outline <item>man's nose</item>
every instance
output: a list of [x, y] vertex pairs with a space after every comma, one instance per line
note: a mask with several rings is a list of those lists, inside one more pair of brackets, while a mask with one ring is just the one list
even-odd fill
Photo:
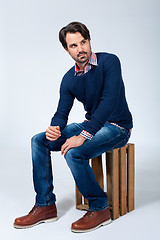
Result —
[[82, 52], [83, 51], [83, 47], [80, 45], [78, 45], [78, 52]]

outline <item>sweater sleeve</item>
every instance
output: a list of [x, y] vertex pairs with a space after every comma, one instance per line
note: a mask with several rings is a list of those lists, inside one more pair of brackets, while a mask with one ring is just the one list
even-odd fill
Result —
[[93, 135], [97, 134], [95, 133], [100, 130], [111, 115], [115, 110], [119, 99], [120, 91], [122, 84], [121, 68], [119, 58], [115, 55], [111, 54], [104, 64], [104, 86], [101, 98], [98, 106], [92, 115], [91, 119], [86, 125], [83, 129]]
[[63, 130], [66, 125], [68, 120], [68, 116], [71, 109], [73, 105], [74, 99], [75, 98], [66, 86], [64, 86], [63, 79], [60, 88], [60, 96], [58, 104], [57, 110], [54, 115], [52, 119], [51, 120], [51, 126], [59, 126], [61, 131]]

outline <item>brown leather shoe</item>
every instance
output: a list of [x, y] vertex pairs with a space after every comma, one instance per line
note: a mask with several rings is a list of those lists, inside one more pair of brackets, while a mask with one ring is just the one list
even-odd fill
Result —
[[44, 207], [42, 207], [34, 206], [32, 209], [29, 213], [29, 214], [19, 218], [16, 218], [13, 225], [15, 228], [19, 229], [32, 227], [38, 224], [43, 223], [52, 222], [57, 220], [57, 211], [56, 206], [57, 205], [53, 204], [52, 205]]
[[77, 222], [72, 223], [71, 230], [73, 232], [88, 232], [96, 229], [102, 226], [109, 224], [111, 221], [110, 212], [109, 207], [105, 209], [100, 211], [88, 211], [83, 217], [76, 221]]

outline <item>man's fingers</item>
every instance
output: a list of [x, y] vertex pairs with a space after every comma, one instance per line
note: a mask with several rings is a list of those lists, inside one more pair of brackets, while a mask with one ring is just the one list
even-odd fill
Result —
[[85, 138], [80, 135], [78, 136], [72, 136], [71, 138], [67, 139], [65, 143], [62, 145], [61, 150], [61, 154], [64, 155], [65, 155], [67, 151], [71, 148], [78, 147], [82, 145], [85, 140]]
[[72, 147], [68, 145], [69, 146], [65, 146], [61, 151], [62, 155], [64, 155], [68, 152], [67, 151]]
[[60, 136], [55, 136], [47, 135], [46, 133], [46, 138], [51, 141], [53, 141], [57, 140]]
[[61, 147], [61, 153], [63, 156], [63, 152], [65, 148], [65, 142]]
[[63, 153], [66, 147], [68, 146], [67, 141], [61, 146], [61, 153], [63, 156]]
[[52, 136], [52, 138], [47, 136], [45, 137], [50, 141], [54, 141], [58, 138], [53, 138]]
[[67, 151], [71, 148], [72, 148], [72, 144], [68, 141], [70, 140], [68, 138], [65, 143], [61, 146], [61, 154], [64, 155], [65, 155]]
[[54, 137], [59, 137], [60, 135], [61, 134], [54, 133], [50, 133], [46, 131], [46, 136], [51, 137], [51, 138]]
[[61, 135], [61, 133], [59, 129], [60, 129], [59, 126], [55, 127], [56, 126], [49, 126], [47, 130], [46, 131], [46, 138], [51, 141], [53, 141], [60, 137]]
[[47, 132], [53, 134], [51, 133], [55, 133], [60, 134], [60, 130], [55, 127], [51, 126], [50, 125], [46, 131]]
[[50, 132], [46, 130], [46, 138], [51, 141], [57, 140], [61, 135], [62, 134], [58, 133]]

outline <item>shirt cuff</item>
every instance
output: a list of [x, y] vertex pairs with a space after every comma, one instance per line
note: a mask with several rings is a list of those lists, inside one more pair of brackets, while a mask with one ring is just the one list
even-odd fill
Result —
[[84, 130], [79, 134], [82, 136], [86, 138], [87, 139], [91, 140], [93, 136], [93, 135], [88, 132]]

